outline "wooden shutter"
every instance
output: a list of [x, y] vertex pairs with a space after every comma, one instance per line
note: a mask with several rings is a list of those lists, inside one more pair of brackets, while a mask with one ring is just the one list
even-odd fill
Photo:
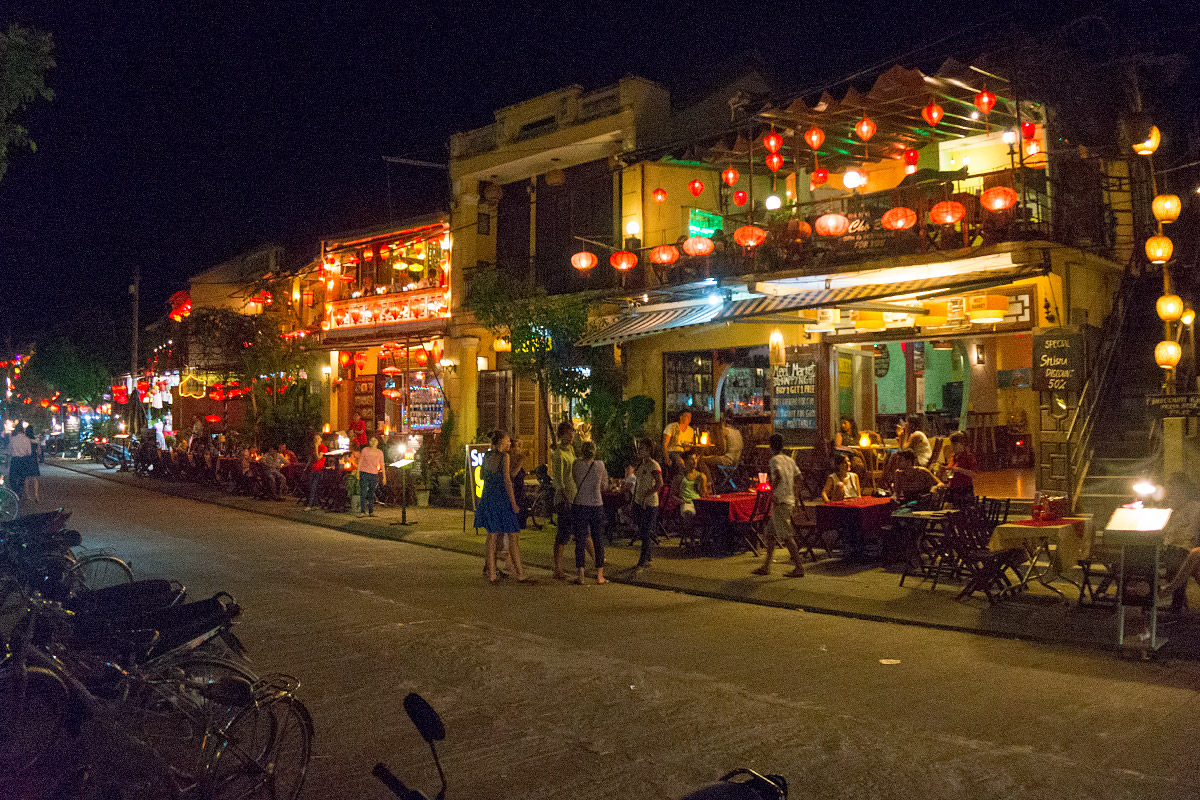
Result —
[[527, 443], [531, 443], [538, 433], [538, 399], [536, 382], [530, 380], [520, 379], [515, 382], [516, 386], [514, 408], [514, 426], [513, 433], [521, 438]]
[[511, 388], [512, 377], [510, 371], [480, 371], [477, 396], [478, 423], [480, 431], [485, 435], [496, 429], [508, 430], [510, 420]]

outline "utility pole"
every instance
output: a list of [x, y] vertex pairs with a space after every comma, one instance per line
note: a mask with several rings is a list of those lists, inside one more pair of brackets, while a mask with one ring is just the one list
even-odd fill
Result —
[[136, 389], [138, 366], [139, 308], [140, 265], [135, 263], [134, 267], [133, 280], [129, 288], [129, 292], [132, 297], [132, 321], [130, 363], [130, 378], [134, 384], [130, 392], [130, 415], [129, 432], [131, 436], [137, 431], [137, 415], [136, 410], [140, 410], [140, 403], [137, 399]]

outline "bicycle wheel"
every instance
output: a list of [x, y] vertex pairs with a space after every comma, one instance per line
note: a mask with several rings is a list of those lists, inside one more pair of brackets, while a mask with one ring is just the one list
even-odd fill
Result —
[[6, 486], [0, 486], [0, 522], [10, 522], [18, 517], [19, 503], [18, 495]]
[[246, 798], [273, 797], [271, 790], [272, 766], [277, 727], [277, 719], [272, 707], [273, 701], [256, 702], [241, 710], [220, 732], [223, 736], [223, 741], [213, 755], [205, 781], [206, 789], [204, 796], [213, 800], [242, 800]]
[[15, 668], [0, 669], [0, 776], [19, 776], [45, 754], [58, 737], [69, 700], [68, 689], [61, 679], [50, 670], [37, 667], [25, 668], [23, 674]]
[[276, 727], [269, 781], [270, 793], [259, 795], [277, 800], [293, 800], [298, 797], [303, 786], [310, 757], [313, 729], [311, 717], [306, 707], [297, 699], [289, 695], [280, 698], [271, 705], [276, 718]]
[[73, 594], [133, 582], [132, 569], [123, 561], [113, 556], [103, 555], [90, 555], [80, 559], [72, 566], [68, 575], [68, 583]]

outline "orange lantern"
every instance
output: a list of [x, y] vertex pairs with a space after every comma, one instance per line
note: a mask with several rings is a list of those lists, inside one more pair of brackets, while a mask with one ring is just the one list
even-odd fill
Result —
[[756, 226], [751, 225], [747, 225], [738, 228], [734, 233], [734, 241], [740, 246], [747, 248], [752, 248], [756, 247], [764, 242], [766, 237], [766, 231]]
[[610, 257], [610, 265], [614, 268], [620, 271], [627, 271], [636, 266], [638, 259], [636, 254], [628, 251], [616, 251]]
[[927, 105], [922, 111], [922, 116], [926, 123], [932, 127], [936, 127], [945, 114], [943, 108], [931, 99]]
[[993, 212], [1001, 212], [1012, 208], [1018, 202], [1018, 196], [1014, 189], [1006, 186], [997, 186], [984, 191], [980, 197], [980, 203], [986, 209]]
[[374, 250], [368, 248], [363, 251], [362, 257], [364, 261], [368, 263], [372, 261], [374, 257]]
[[49, 408], [51, 402], [47, 399], [42, 399], [39, 403], [40, 407], [46, 409], [44, 408]]
[[403, 395], [400, 391], [394, 388], [391, 388], [382, 390], [381, 394], [385, 397], [391, 399], [398, 399]]
[[598, 263], [598, 257], [593, 253], [586, 251], [582, 251], [574, 254], [571, 259], [571, 263], [574, 268], [582, 272], [594, 268]]
[[818, 186], [823, 185], [828, 181], [829, 175], [829, 170], [825, 168], [816, 168], [811, 175], [811, 182], [813, 186]]
[[667, 200], [667, 193], [665, 189], [657, 188], [652, 191], [652, 198], [654, 202], [661, 205]]
[[814, 229], [818, 235], [829, 237], [839, 237], [847, 233], [850, 223], [848, 218], [843, 215], [835, 213], [821, 215], [815, 222]]
[[653, 263], [663, 265], [670, 265], [677, 261], [679, 257], [679, 252], [673, 245], [661, 245], [652, 249], [649, 254], [649, 260]]
[[714, 251], [715, 246], [712, 240], [706, 237], [694, 236], [688, 238], [683, 242], [682, 247], [683, 251], [688, 255], [694, 257], [709, 255]]
[[1154, 264], [1163, 264], [1169, 261], [1173, 254], [1173, 243], [1168, 237], [1160, 235], [1155, 235], [1148, 238], [1145, 245], [1145, 252], [1148, 260]]
[[729, 165], [721, 174], [723, 180], [730, 188], [738, 182], [740, 175], [737, 169]]
[[688, 184], [688, 188], [692, 195], [697, 197], [704, 191], [704, 183], [698, 179], [693, 179]]
[[365, 370], [367, 362], [367, 354], [364, 352], [355, 352], [353, 356], [354, 363], [357, 370], [361, 371]]
[[789, 221], [788, 228], [793, 234], [797, 241], [804, 240], [810, 238], [813, 232], [812, 226], [807, 221], [799, 219], [794, 219]]
[[773, 172], [777, 172], [784, 164], [784, 157], [778, 153], [771, 153], [766, 156], [765, 161], [767, 167]]
[[772, 154], [777, 154], [783, 146], [783, 139], [780, 134], [773, 130], [764, 137], [763, 142], [764, 147]]
[[741, 207], [745, 205], [748, 200], [748, 192], [741, 190], [733, 192], [733, 201], [736, 206]]
[[825, 135], [822, 129], [815, 126], [804, 132], [804, 138], [809, 147], [814, 150], [819, 149], [825, 140]]
[[917, 215], [915, 211], [909, 208], [901, 206], [902, 207], [895, 207], [884, 213], [881, 219], [881, 226], [887, 230], [896, 231], [905, 230], [913, 227], [917, 221]]
[[997, 98], [995, 94], [987, 90], [986, 84], [983, 89], [977, 93], [974, 99], [974, 104], [979, 111], [987, 116], [996, 104]]
[[402, 369], [393, 365], [389, 365], [389, 366], [382, 368], [381, 372], [386, 375], [393, 376], [401, 373]]
[[425, 367], [428, 363], [428, 355], [423, 347], [417, 350], [415, 356], [415, 362], [418, 367]]
[[869, 141], [873, 136], [877, 129], [877, 125], [870, 119], [864, 115], [855, 125], [854, 129], [859, 138], [865, 142]]
[[217, 424], [222, 421], [222, 417], [218, 415], [214, 414], [210, 414], [205, 416], [205, 422], [212, 424]]
[[936, 224], [943, 225], [954, 224], [963, 219], [966, 213], [965, 207], [962, 203], [955, 201], [942, 201], [933, 206], [929, 213], [931, 220]]
[[353, 356], [349, 351], [340, 351], [338, 357], [339, 365], [344, 368], [350, 364]]

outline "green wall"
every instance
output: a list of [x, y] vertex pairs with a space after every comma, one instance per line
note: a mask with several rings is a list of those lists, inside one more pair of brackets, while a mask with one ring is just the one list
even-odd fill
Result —
[[883, 378], [876, 377], [877, 403], [877, 414], [899, 414], [906, 413], [906, 382], [905, 355], [899, 342], [890, 342], [886, 344], [889, 354], [889, 370]]

